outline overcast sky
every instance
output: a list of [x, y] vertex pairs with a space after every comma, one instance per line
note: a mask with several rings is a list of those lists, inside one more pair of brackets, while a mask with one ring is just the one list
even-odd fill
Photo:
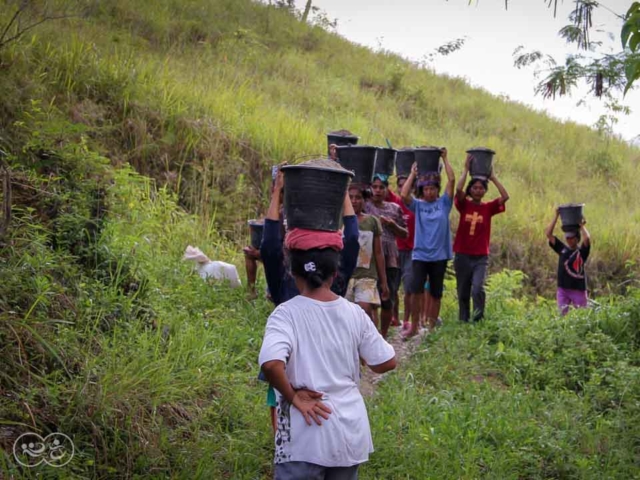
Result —
[[[536, 82], [533, 75], [533, 68], [518, 70], [513, 65], [513, 50], [521, 44], [528, 50], [538, 49], [555, 57], [557, 61], [563, 62], [566, 53], [576, 53], [575, 46], [568, 46], [557, 34], [558, 30], [568, 23], [567, 16], [574, 1], [560, 0], [557, 18], [553, 18], [553, 11], [546, 6], [547, 0], [510, 0], [506, 11], [504, 0], [473, 0], [470, 6], [467, 0], [315, 0], [313, 4], [326, 12], [330, 18], [338, 18], [338, 33], [350, 40], [374, 48], [382, 47], [414, 60], [420, 59], [441, 45], [457, 38], [466, 37], [466, 43], [461, 50], [445, 57], [439, 57], [431, 64], [435, 71], [465, 78], [472, 85], [482, 87], [495, 94], [503, 94], [560, 118], [592, 125], [604, 111], [603, 102], [589, 96], [587, 106], [575, 106], [583, 95], [553, 100], [544, 100], [533, 93]], [[605, 41], [605, 51], [620, 51], [619, 34], [622, 23], [608, 9], [624, 15], [632, 0], [603, 0], [602, 4], [608, 8], [599, 8], [594, 18], [594, 27], [616, 35], [613, 40], [603, 33], [594, 33], [594, 38]], [[640, 134], [640, 90], [629, 93], [623, 102], [634, 110], [631, 115], [620, 119], [614, 130], [629, 141]], [[296, 0], [298, 7], [303, 8], [306, 0]]]

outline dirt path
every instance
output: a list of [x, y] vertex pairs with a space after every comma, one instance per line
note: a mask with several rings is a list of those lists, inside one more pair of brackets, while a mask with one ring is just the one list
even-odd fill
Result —
[[[406, 360], [411, 356], [426, 334], [426, 330], [421, 330], [421, 333], [412, 338], [408, 341], [403, 341], [400, 333], [401, 329], [397, 327], [390, 327], [390, 338], [386, 340], [395, 348], [397, 364], [401, 367]], [[375, 392], [378, 382], [387, 374], [376, 374], [366, 367], [361, 367], [361, 375], [360, 388], [361, 394], [365, 397], [372, 396]]]

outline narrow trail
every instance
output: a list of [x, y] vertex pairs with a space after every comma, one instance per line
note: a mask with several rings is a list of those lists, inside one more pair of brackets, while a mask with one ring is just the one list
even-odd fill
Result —
[[[391, 327], [389, 337], [387, 340], [394, 348], [396, 354], [396, 358], [399, 368], [402, 368], [404, 363], [415, 351], [422, 341], [425, 335], [428, 335], [427, 330], [421, 329], [419, 334], [407, 341], [403, 341], [400, 327]], [[378, 383], [388, 374], [379, 374], [375, 373], [368, 368], [363, 366], [361, 370], [360, 391], [364, 398], [374, 396]]]

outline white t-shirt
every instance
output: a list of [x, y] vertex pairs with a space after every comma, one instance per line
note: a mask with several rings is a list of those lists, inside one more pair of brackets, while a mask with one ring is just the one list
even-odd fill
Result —
[[277, 307], [268, 320], [259, 359], [260, 365], [272, 360], [286, 361], [286, 374], [293, 388], [305, 388], [323, 393], [323, 401], [332, 411], [328, 420], [321, 419], [323, 425], [307, 425], [302, 414], [288, 403], [284, 397], [278, 395], [275, 463], [302, 461], [329, 467], [346, 467], [366, 462], [373, 449], [370, 428], [365, 405], [358, 387], [360, 376], [359, 356], [369, 365], [379, 365], [393, 358], [395, 354], [393, 347], [383, 339], [366, 313], [357, 305], [349, 302], [342, 297], [330, 302], [322, 302], [299, 295]]

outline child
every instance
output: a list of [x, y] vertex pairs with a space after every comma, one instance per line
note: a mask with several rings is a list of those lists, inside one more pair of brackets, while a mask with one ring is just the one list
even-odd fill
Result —
[[[356, 185], [350, 185], [349, 190], [349, 196], [358, 220], [360, 249], [357, 266], [349, 283], [346, 296], [347, 300], [357, 303], [369, 316], [375, 324], [374, 311], [380, 304], [380, 297], [387, 301], [389, 295], [385, 267], [385, 262], [381, 244], [382, 227], [379, 220], [374, 216], [365, 214], [363, 210], [365, 202], [365, 190]], [[379, 294], [377, 286], [378, 280], [382, 286], [382, 295]]]
[[[408, 232], [403, 217], [402, 211], [398, 205], [384, 200], [388, 194], [388, 176], [379, 173], [374, 176], [372, 187], [372, 198], [365, 204], [365, 212], [379, 218], [383, 228], [382, 242], [385, 264], [387, 284], [390, 295], [389, 299], [381, 301], [381, 334], [386, 338], [389, 327], [392, 321], [394, 306], [401, 277], [401, 272], [399, 267], [398, 252], [396, 237], [407, 238]], [[381, 293], [383, 285], [379, 282], [379, 288]]]
[[339, 252], [331, 248], [315, 248], [300, 250], [292, 242], [288, 242], [291, 270], [300, 295], [280, 305], [269, 317], [258, 361], [266, 377], [278, 392], [276, 444], [274, 479], [323, 478], [356, 479], [359, 464], [367, 461], [373, 447], [366, 407], [358, 387], [360, 375], [360, 357], [375, 373], [383, 373], [396, 368], [395, 350], [381, 336], [363, 310], [332, 292], [330, 286], [338, 268]]
[[559, 256], [557, 279], [557, 301], [559, 309], [562, 315], [566, 315], [570, 307], [583, 308], [587, 307], [587, 281], [584, 267], [590, 252], [590, 235], [586, 228], [586, 220], [583, 219], [578, 229], [565, 232], [566, 245], [559, 240], [553, 233], [556, 224], [560, 213], [558, 208], [552, 221], [545, 230], [550, 246]]
[[[464, 191], [464, 186], [473, 156], [469, 155], [466, 160], [464, 169], [457, 186], [454, 203], [460, 214], [459, 223], [453, 247], [455, 253], [454, 266], [456, 274], [458, 299], [459, 303], [459, 319], [464, 322], [479, 321], [483, 318], [485, 306], [485, 291], [484, 287], [489, 260], [489, 252], [492, 216], [505, 211], [505, 204], [509, 198], [507, 191], [497, 178], [493, 171], [489, 179], [498, 189], [500, 196], [492, 201], [486, 203], [482, 201], [488, 189], [488, 181], [481, 178], [472, 178]], [[470, 306], [471, 297], [473, 300], [473, 314], [471, 317]]]
[[401, 195], [404, 202], [416, 216], [414, 248], [412, 258], [412, 277], [415, 295], [412, 303], [411, 322], [410, 329], [403, 331], [403, 337], [407, 339], [418, 334], [419, 328], [422, 297], [426, 280], [429, 279], [431, 300], [426, 316], [429, 329], [434, 330], [439, 315], [447, 263], [452, 257], [452, 250], [449, 217], [453, 202], [453, 192], [455, 184], [455, 175], [449, 162], [446, 149], [442, 149], [442, 157], [448, 180], [446, 186], [444, 195], [440, 196], [440, 175], [436, 173], [420, 180], [418, 184], [418, 198], [414, 199], [412, 193], [412, 185], [418, 174], [417, 163], [413, 165], [411, 173], [404, 186]]

